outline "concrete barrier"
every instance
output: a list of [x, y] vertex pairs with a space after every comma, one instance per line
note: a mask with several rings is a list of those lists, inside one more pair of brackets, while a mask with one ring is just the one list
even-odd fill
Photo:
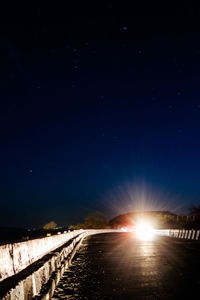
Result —
[[72, 232], [64, 234], [56, 235], [48, 237], [37, 239], [16, 243], [8, 244], [0, 246], [0, 282], [9, 277], [16, 274], [24, 269], [34, 262], [36, 261], [46, 254], [62, 245], [74, 237], [80, 234], [84, 230], [77, 230]]
[[[70, 263], [76, 250], [76, 248], [87, 235], [102, 233], [113, 232], [118, 230], [79, 230], [69, 233], [36, 240], [13, 244], [4, 245], [0, 247], [1, 255], [0, 265], [2, 277], [0, 277], [5, 279], [0, 284], [0, 299], [5, 300], [20, 299], [18, 300], [41, 299], [50, 299], [53, 294], [55, 287], [63, 273]], [[13, 281], [13, 287], [9, 283]], [[9, 284], [7, 288], [7, 280]], [[20, 266], [20, 261], [23, 264]], [[33, 250], [35, 246], [37, 249]]]

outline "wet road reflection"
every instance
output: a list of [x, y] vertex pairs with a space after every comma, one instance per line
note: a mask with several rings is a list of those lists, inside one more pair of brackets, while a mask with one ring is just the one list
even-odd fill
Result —
[[70, 268], [65, 272], [56, 289], [54, 295], [54, 299], [140, 299], [180, 299], [183, 297], [195, 299], [195, 293], [198, 294], [200, 290], [200, 246], [199, 242], [184, 241], [166, 237], [158, 237], [152, 241], [146, 242], [138, 240], [133, 233], [108, 233], [87, 237], [84, 241], [81, 247], [77, 253]]

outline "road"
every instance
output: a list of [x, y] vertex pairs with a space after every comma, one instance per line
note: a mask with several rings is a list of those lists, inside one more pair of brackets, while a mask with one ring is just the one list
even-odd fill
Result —
[[199, 299], [200, 294], [200, 242], [183, 240], [167, 237], [162, 237], [158, 236], [155, 240], [147, 242], [141, 241], [132, 233], [108, 233], [90, 236], [85, 238], [73, 261], [72, 265], [64, 274], [55, 291], [53, 299], [88, 299], [90, 300], [97, 299], [101, 300], [106, 299], [144, 299], [148, 300], [157, 299]]

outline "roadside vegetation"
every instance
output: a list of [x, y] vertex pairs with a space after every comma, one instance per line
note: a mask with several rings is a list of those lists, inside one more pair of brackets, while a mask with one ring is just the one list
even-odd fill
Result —
[[100, 212], [91, 213], [85, 218], [84, 223], [74, 225], [70, 225], [68, 228], [71, 230], [82, 229], [102, 229], [104, 228], [119, 229], [123, 227], [132, 228], [137, 224], [138, 220], [143, 219], [147, 220], [154, 224], [154, 227], [158, 229], [195, 229], [200, 228], [200, 205], [196, 206], [192, 205], [189, 209], [188, 215], [177, 215], [168, 211], [156, 211], [136, 212], [132, 212], [114, 217], [113, 219], [109, 220]]
[[106, 218], [103, 213], [97, 211], [92, 213], [91, 213], [85, 218], [84, 223], [81, 224], [71, 225], [69, 227], [70, 230], [81, 229], [101, 229], [110, 228], [109, 222]]
[[32, 239], [39, 238], [56, 234], [60, 234], [69, 230], [90, 229], [120, 229], [125, 227], [129, 228], [133, 228], [137, 223], [138, 219], [144, 219], [149, 221], [154, 224], [154, 227], [158, 229], [200, 229], [200, 205], [197, 206], [191, 205], [188, 210], [188, 215], [177, 215], [172, 213], [168, 211], [159, 211], [137, 212], [131, 212], [121, 215], [119, 215], [110, 220], [106, 218], [104, 214], [98, 211], [93, 212], [89, 214], [85, 219], [83, 223], [80, 223], [63, 227], [58, 227], [55, 221], [51, 221], [46, 224], [41, 228], [35, 229], [7, 228], [0, 228], [0, 243], [14, 242]]

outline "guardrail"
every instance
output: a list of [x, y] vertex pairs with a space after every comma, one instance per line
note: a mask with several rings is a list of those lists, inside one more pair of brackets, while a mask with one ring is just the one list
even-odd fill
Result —
[[196, 240], [200, 240], [200, 230], [188, 229], [170, 229], [166, 230], [156, 230], [156, 233], [159, 235], [173, 237], [183, 239]]
[[200, 230], [195, 230], [193, 229], [189, 230], [185, 229], [182, 229], [178, 230], [169, 230], [169, 236], [178, 238], [182, 239], [199, 240], [200, 238]]

